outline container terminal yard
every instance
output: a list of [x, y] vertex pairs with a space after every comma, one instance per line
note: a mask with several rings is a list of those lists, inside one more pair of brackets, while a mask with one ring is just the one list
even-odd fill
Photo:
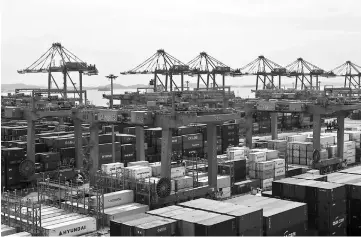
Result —
[[[286, 67], [280, 66], [262, 55], [242, 68], [233, 69], [204, 52], [186, 64], [161, 49], [134, 69], [118, 74], [148, 74], [152, 77], [147, 88], [141, 88], [136, 92], [113, 95], [113, 88], [102, 97], [109, 101], [109, 107], [98, 107], [90, 104], [83, 86], [83, 75], [98, 75], [98, 68], [81, 60], [59, 43], [54, 43], [47, 52], [30, 66], [17, 73], [46, 73], [48, 80], [48, 89], [17, 88], [14, 92], [2, 97], [1, 144], [2, 193], [1, 200], [1, 236], [8, 236], [281, 236], [361, 236], [361, 122], [359, 112], [361, 108], [361, 67], [349, 61], [330, 71], [326, 71], [300, 58]], [[226, 83], [226, 77], [240, 77], [253, 74], [256, 78], [255, 99], [237, 98]], [[344, 79], [344, 88], [320, 87], [319, 77], [337, 77]], [[295, 80], [293, 89], [282, 89], [282, 78]], [[185, 83], [189, 76], [197, 79], [197, 87], [191, 90]], [[59, 87], [54, 78], [55, 74], [62, 74], [63, 88]], [[61, 65], [55, 66], [52, 62], [56, 53], [62, 57]], [[75, 83], [68, 72], [78, 72], [80, 83]], [[110, 74], [111, 85], [118, 76]]]

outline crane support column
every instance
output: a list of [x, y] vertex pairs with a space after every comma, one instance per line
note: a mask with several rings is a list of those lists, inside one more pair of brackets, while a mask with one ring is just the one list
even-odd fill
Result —
[[83, 94], [82, 89], [83, 91], [82, 80], [82, 73], [80, 70], [79, 75], [79, 85], [80, 89], [79, 87], [80, 91], [80, 95], [79, 93], [80, 99], [79, 104], [83, 104]]
[[64, 99], [67, 99], [67, 74], [65, 70], [63, 73], [63, 87], [64, 95]]
[[157, 75], [155, 72], [154, 77], [154, 92], [158, 91], [157, 90]]
[[246, 147], [250, 148], [251, 150], [252, 146], [252, 138], [253, 122], [252, 113], [247, 113], [246, 116], [246, 125], [245, 123], [246, 128], [245, 141]]
[[35, 163], [35, 122], [32, 120], [28, 120], [27, 134], [27, 158]]
[[92, 123], [90, 127], [90, 142], [89, 142], [91, 147], [90, 150], [90, 162], [92, 163], [91, 167], [89, 171], [91, 176], [95, 175], [99, 168], [99, 127], [97, 123]]
[[319, 114], [313, 114], [313, 149], [315, 149], [320, 150], [321, 146], [320, 145], [321, 125], [321, 115]]
[[82, 169], [83, 167], [83, 163], [82, 144], [82, 134], [81, 121], [78, 119], [74, 119], [74, 127], [75, 145], [75, 164], [77, 169]]
[[337, 135], [337, 155], [339, 158], [343, 158], [344, 150], [344, 124], [345, 116], [343, 113], [339, 113], [337, 119], [338, 128]]
[[162, 136], [161, 155], [161, 177], [166, 178], [171, 178], [171, 163], [172, 143], [172, 137], [170, 128], [164, 127], [166, 128], [162, 128]]
[[51, 72], [49, 68], [48, 77], [48, 97], [50, 97], [51, 83], [52, 78], [51, 77]]
[[277, 127], [278, 123], [277, 119], [278, 121], [278, 114], [274, 112], [272, 113], [271, 114], [271, 128], [272, 140], [274, 140], [278, 139], [278, 135], [277, 132], [278, 128]]
[[217, 161], [217, 135], [216, 124], [212, 123], [208, 123], [210, 124], [207, 124], [207, 142], [208, 146], [207, 148], [208, 168], [208, 183], [209, 187], [214, 188], [218, 187], [217, 186], [217, 176], [218, 172]]
[[184, 75], [185, 74], [181, 73], [181, 90], [183, 93], [184, 89]]
[[137, 126], [135, 127], [136, 133], [136, 160], [139, 161], [144, 161], [145, 159], [145, 155], [144, 138], [144, 128], [141, 126]]

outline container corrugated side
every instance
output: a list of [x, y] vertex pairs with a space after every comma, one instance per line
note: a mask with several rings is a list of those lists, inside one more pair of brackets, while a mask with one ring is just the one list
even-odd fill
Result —
[[[138, 225], [134, 227], [134, 235], [137, 236], [172, 236], [172, 222], [166, 221], [165, 218], [158, 220]], [[177, 221], [173, 220], [174, 224]]]
[[79, 218], [70, 222], [64, 223], [59, 223], [55, 225], [49, 226], [48, 226], [44, 228], [45, 236], [50, 236], [71, 235], [78, 235], [85, 234], [91, 232], [96, 231], [96, 219], [92, 217], [88, 217], [84, 218]]
[[12, 227], [7, 226], [5, 227], [1, 227], [1, 236], [6, 236], [11, 235], [16, 233], [16, 229]]
[[48, 226], [51, 226], [61, 223], [65, 224], [66, 223], [72, 222], [74, 220], [80, 219], [85, 217], [86, 216], [76, 215], [64, 215], [62, 219], [60, 220], [55, 220], [47, 222], [41, 223], [41, 226], [44, 228]]
[[136, 203], [132, 203], [134, 204], [128, 204], [117, 207], [107, 208], [109, 209], [104, 209], [105, 220], [105, 224], [108, 226], [110, 225], [110, 221], [113, 220], [115, 220], [121, 218], [125, 216], [129, 216], [137, 214], [144, 213], [149, 210], [149, 206]]
[[220, 215], [215, 217], [206, 219], [205, 220], [197, 221], [195, 224], [195, 236], [236, 236], [237, 232], [236, 223], [236, 218], [234, 217], [224, 215]]
[[[131, 203], [134, 201], [134, 191], [132, 190], [123, 190], [121, 191], [104, 194], [104, 208], [108, 208], [112, 207], [126, 204]], [[96, 204], [96, 196], [92, 196], [91, 199], [90, 206], [95, 206]]]
[[26, 232], [19, 232], [19, 233], [8, 235], [10, 237], [27, 237], [30, 236], [28, 237], [32, 236], [30, 233]]

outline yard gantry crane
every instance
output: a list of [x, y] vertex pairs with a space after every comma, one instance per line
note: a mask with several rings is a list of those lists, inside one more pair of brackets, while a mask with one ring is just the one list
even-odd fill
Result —
[[[189, 75], [193, 76], [196, 75], [197, 77], [197, 90], [201, 89], [200, 88], [200, 81], [202, 80], [207, 90], [210, 88], [210, 78], [212, 81], [213, 88], [219, 87], [216, 81], [216, 75], [222, 75], [222, 80], [223, 90], [225, 90], [225, 76], [231, 74], [231, 68], [213, 57], [209, 55], [205, 52], [201, 52], [199, 55], [186, 64], [189, 66], [190, 71]], [[202, 76], [202, 75], [207, 75], [206, 82]]]
[[[188, 72], [189, 68], [188, 66], [179, 60], [167, 53], [163, 49], [159, 49], [158, 51], [145, 61], [130, 71], [124, 72], [119, 73], [123, 75], [132, 74], [154, 74], [154, 78], [150, 81], [150, 85], [154, 86], [154, 92], [158, 92], [158, 81], [161, 85], [163, 91], [173, 91], [173, 89], [180, 91], [184, 91], [184, 74]], [[180, 87], [174, 82], [173, 75], [181, 75], [181, 85]], [[160, 79], [159, 75], [165, 75], [165, 83]]]
[[[60, 93], [67, 100], [67, 93], [76, 93], [79, 95], [79, 99], [80, 103], [83, 103], [83, 93], [86, 93], [82, 88], [82, 75], [97, 75], [98, 71], [95, 65], [89, 65], [85, 62], [80, 59], [67, 49], [59, 43], [53, 43], [51, 47], [36, 61], [31, 65], [25, 69], [17, 71], [21, 74], [30, 73], [48, 73], [48, 96], [50, 96], [51, 92]], [[63, 89], [60, 89], [53, 76], [53, 72], [59, 72], [63, 74]], [[79, 72], [79, 91], [75, 85], [69, 74], [71, 72]], [[74, 87], [74, 91], [68, 91], [67, 82], [67, 78], [69, 78]], [[58, 90], [51, 90], [53, 81]], [[59, 60], [59, 64], [56, 63], [58, 59]]]
[[[302, 58], [298, 58], [298, 59], [287, 66], [286, 67], [288, 74], [289, 77], [295, 77], [295, 89], [298, 89], [298, 82], [300, 83], [299, 87], [300, 85], [301, 90], [305, 89], [314, 89], [319, 90], [319, 76], [327, 76], [327, 75], [324, 70], [306, 61]], [[315, 86], [313, 81], [314, 77], [316, 80]]]
[[[339, 66], [332, 70], [329, 74], [332, 76], [340, 76], [345, 77], [344, 84], [345, 89], [347, 87], [351, 89], [361, 89], [361, 67], [355, 64], [350, 61], [346, 61], [345, 63]], [[347, 84], [348, 81], [348, 86]]]
[[[235, 76], [239, 75], [243, 76], [248, 75], [255, 75], [257, 76], [256, 85], [256, 90], [258, 90], [260, 80], [263, 85], [263, 89], [270, 87], [269, 89], [274, 89], [281, 88], [281, 76], [286, 76], [287, 74], [286, 69], [276, 63], [275, 63], [261, 55], [256, 59], [243, 67], [235, 70], [234, 74]], [[274, 79], [275, 76], [278, 76], [279, 81], [278, 84], [278, 88], [275, 84]]]

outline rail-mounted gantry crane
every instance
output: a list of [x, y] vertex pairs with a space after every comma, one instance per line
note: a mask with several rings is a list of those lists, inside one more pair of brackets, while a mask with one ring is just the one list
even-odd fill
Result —
[[[150, 80], [150, 85], [154, 87], [154, 92], [158, 92], [158, 83], [160, 83], [160, 90], [168, 91], [173, 91], [173, 89], [180, 91], [184, 91], [184, 74], [188, 72], [189, 66], [185, 64], [171, 55], [167, 53], [162, 49], [159, 49], [158, 51], [145, 61], [133, 69], [125, 72], [119, 73], [123, 75], [134, 74], [153, 74], [154, 78]], [[180, 87], [176, 84], [172, 76], [179, 75], [181, 76], [181, 83]], [[165, 76], [164, 84], [159, 76], [161, 75]]]
[[356, 89], [361, 89], [361, 67], [355, 64], [350, 61], [346, 61], [345, 63], [337, 67], [329, 72], [330, 76], [341, 76], [345, 78], [344, 82], [344, 86], [345, 88]]
[[[18, 70], [18, 73], [22, 74], [29, 73], [48, 73], [48, 97], [52, 93], [60, 93], [67, 100], [67, 93], [76, 93], [79, 95], [79, 99], [80, 103], [83, 103], [83, 93], [86, 93], [82, 88], [82, 75], [97, 75], [98, 71], [95, 65], [88, 64], [80, 59], [67, 49], [59, 43], [53, 43], [51, 47], [37, 60], [27, 68], [22, 70]], [[60, 89], [53, 76], [53, 72], [59, 72], [63, 74], [63, 89]], [[70, 76], [70, 72], [79, 72], [79, 90], [76, 88], [75, 84]], [[68, 77], [74, 88], [74, 91], [68, 91], [67, 81]], [[58, 90], [52, 90], [52, 83], [53, 81]], [[57, 60], [59, 60], [59, 64], [57, 64]]]
[[[197, 90], [201, 89], [200, 88], [200, 82], [202, 81], [206, 87], [207, 91], [210, 87], [210, 78], [212, 81], [212, 85], [213, 89], [219, 87], [216, 81], [216, 76], [217, 74], [222, 76], [222, 87], [225, 91], [225, 76], [231, 75], [231, 68], [213, 57], [209, 55], [205, 52], [201, 52], [200, 54], [189, 62], [187, 64], [190, 70], [189, 76], [197, 76]], [[201, 75], [206, 75], [206, 82]]]
[[[274, 89], [281, 88], [281, 76], [286, 76], [287, 72], [285, 68], [261, 55], [256, 59], [243, 67], [235, 70], [233, 74], [235, 76], [257, 75], [256, 84], [256, 90], [259, 90], [259, 80], [263, 85], [263, 89]], [[274, 77], [278, 77], [278, 86], [275, 85]]]
[[[298, 59], [286, 66], [286, 68], [288, 72], [289, 77], [295, 77], [295, 81], [294, 88], [298, 90], [298, 86], [300, 86], [301, 90], [305, 89], [314, 89], [319, 90], [319, 76], [326, 76], [327, 78], [327, 73], [322, 69], [309, 62], [308, 62], [302, 58], [298, 58]], [[313, 79], [315, 79], [315, 84], [313, 80]]]

